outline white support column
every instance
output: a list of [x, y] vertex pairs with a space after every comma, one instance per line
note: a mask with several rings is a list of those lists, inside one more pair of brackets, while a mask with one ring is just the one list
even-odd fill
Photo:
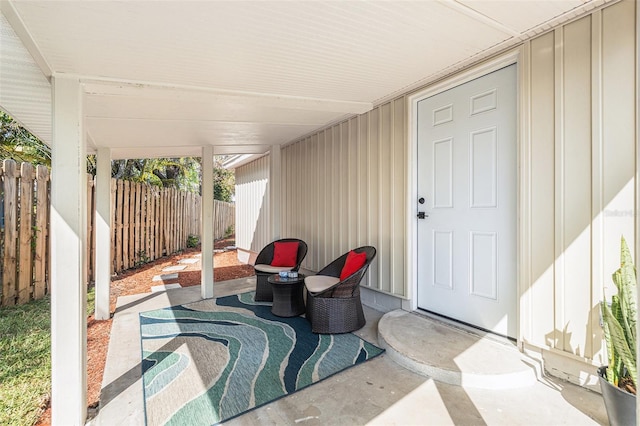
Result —
[[201, 272], [201, 294], [203, 299], [212, 298], [214, 294], [214, 264], [213, 260], [214, 234], [214, 177], [213, 170], [214, 166], [213, 159], [213, 146], [207, 145], [202, 148], [202, 173], [201, 182], [202, 194], [201, 213], [202, 217], [201, 238], [201, 248], [202, 254], [201, 261], [202, 265]]
[[110, 318], [110, 308], [109, 304], [111, 265], [111, 242], [110, 238], [111, 232], [111, 193], [111, 150], [108, 148], [100, 148], [97, 153], [96, 194], [96, 224], [96, 228], [95, 279], [95, 318], [98, 320], [106, 320]]
[[[639, 215], [640, 211], [640, 166], [639, 168], [640, 160], [640, 109], [636, 107], [635, 132], [636, 139], [635, 143], [636, 153], [636, 166], [635, 181], [636, 191], [635, 222], [636, 235], [635, 236], [635, 264], [640, 266], [640, 219]], [[635, 6], [636, 16], [636, 75], [635, 88], [636, 106], [640, 98], [640, 31], [637, 30], [640, 23], [640, 6], [637, 1]], [[640, 418], [640, 399], [636, 398], [636, 418]], [[640, 312], [636, 312], [636, 324], [640, 323]], [[640, 341], [637, 341], [636, 353], [640, 353]], [[637, 296], [638, 303], [640, 303], [640, 292]]]
[[281, 149], [279, 145], [275, 145], [271, 146], [270, 157], [269, 196], [270, 216], [270, 230], [272, 241], [281, 238], [281, 210], [282, 192], [281, 171], [282, 167], [281, 162]]
[[79, 79], [55, 75], [52, 79], [53, 111], [52, 128], [53, 132], [50, 231], [51, 269], [51, 289], [52, 419], [52, 425], [80, 425], [85, 423], [87, 382], [86, 293], [87, 262], [86, 258], [87, 210], [86, 145], [84, 137], [82, 119], [82, 97]]

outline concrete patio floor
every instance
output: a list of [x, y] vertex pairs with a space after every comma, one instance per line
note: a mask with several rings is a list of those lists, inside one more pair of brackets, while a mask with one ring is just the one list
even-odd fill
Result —
[[[530, 365], [520, 369], [519, 354], [511, 345], [476, 336], [428, 317], [396, 311], [386, 314], [365, 307], [367, 326], [355, 333], [369, 342], [387, 347], [386, 353], [372, 360], [338, 374], [310, 387], [254, 410], [225, 423], [232, 425], [269, 425], [273, 424], [348, 425], [370, 424], [423, 425], [584, 425], [608, 423], [601, 395], [555, 378], [540, 377]], [[200, 288], [196, 286], [119, 298], [113, 322], [98, 414], [90, 423], [96, 425], [144, 425], [144, 412], [141, 372], [140, 336], [138, 317], [139, 312], [200, 300]], [[215, 297], [255, 290], [255, 277], [215, 283]]]

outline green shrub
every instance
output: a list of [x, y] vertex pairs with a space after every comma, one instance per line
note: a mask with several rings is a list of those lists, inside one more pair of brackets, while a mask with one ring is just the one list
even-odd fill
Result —
[[189, 235], [187, 239], [187, 247], [189, 248], [193, 248], [197, 247], [200, 243], [200, 237], [197, 235], [192, 235], [194, 234], [190, 235]]

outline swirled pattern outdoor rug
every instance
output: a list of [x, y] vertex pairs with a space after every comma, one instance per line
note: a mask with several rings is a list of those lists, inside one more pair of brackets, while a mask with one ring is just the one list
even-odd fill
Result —
[[147, 425], [206, 425], [224, 421], [320, 381], [334, 374], [379, 355], [383, 350], [350, 333], [339, 335], [314, 335], [307, 320], [301, 317], [281, 318], [271, 314], [271, 305], [253, 301], [254, 292], [236, 295], [141, 313], [142, 363]]

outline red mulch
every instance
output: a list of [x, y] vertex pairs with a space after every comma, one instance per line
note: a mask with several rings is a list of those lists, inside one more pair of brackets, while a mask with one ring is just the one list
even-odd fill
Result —
[[[179, 254], [158, 259], [139, 268], [128, 270], [112, 278], [110, 300], [111, 312], [115, 312], [117, 297], [150, 292], [151, 286], [161, 284], [160, 282], [152, 282], [152, 276], [163, 274], [162, 269], [168, 266], [176, 265], [180, 259], [191, 258], [200, 253], [199, 249], [188, 249]], [[88, 319], [87, 327], [88, 381], [87, 405], [90, 409], [98, 406], [103, 375], [107, 353], [112, 320], [96, 321], [92, 315]], [[214, 281], [222, 281], [250, 276], [254, 274], [253, 266], [238, 263], [236, 250], [214, 254]], [[200, 285], [201, 269], [201, 262], [193, 264], [186, 264], [187, 268], [183, 271], [179, 271], [177, 279], [164, 282], [164, 284], [179, 282], [182, 287]], [[37, 426], [51, 425], [51, 408], [47, 400], [47, 406], [38, 420]], [[234, 239], [231, 238], [217, 241], [213, 247], [220, 249], [233, 245]]]

